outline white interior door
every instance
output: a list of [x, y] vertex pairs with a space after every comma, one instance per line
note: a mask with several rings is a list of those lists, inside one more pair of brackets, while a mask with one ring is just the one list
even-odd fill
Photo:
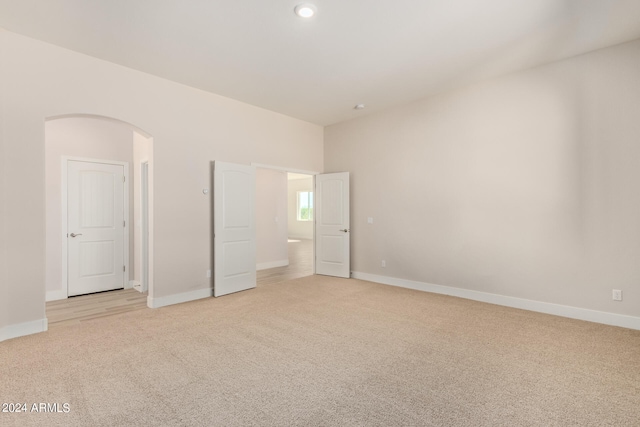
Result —
[[119, 165], [77, 161], [67, 161], [67, 229], [68, 295], [71, 296], [123, 288], [125, 283], [124, 240], [124, 165]]
[[316, 274], [348, 278], [350, 277], [350, 235], [349, 172], [316, 175], [316, 206], [315, 210], [316, 226], [315, 240], [316, 244]]
[[256, 287], [256, 221], [255, 217], [256, 177], [255, 167], [215, 161], [214, 166], [213, 182], [214, 194], [213, 218], [214, 227], [214, 296], [216, 297]]

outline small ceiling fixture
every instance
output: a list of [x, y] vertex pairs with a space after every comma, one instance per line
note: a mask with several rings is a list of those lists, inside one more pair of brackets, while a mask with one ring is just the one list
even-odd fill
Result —
[[294, 12], [299, 16], [303, 18], [310, 18], [315, 15], [317, 9], [315, 5], [308, 3], [303, 3], [305, 4], [301, 4], [297, 5], [294, 9]]
[[365, 108], [365, 105], [363, 104], [358, 104], [354, 106], [354, 109], [357, 110], [361, 110]]

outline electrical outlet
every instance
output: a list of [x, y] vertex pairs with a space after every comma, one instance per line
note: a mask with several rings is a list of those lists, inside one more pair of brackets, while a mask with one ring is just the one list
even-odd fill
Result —
[[368, 217], [367, 221], [369, 224], [373, 224], [373, 219], [372, 217]]
[[386, 267], [386, 262], [387, 261], [383, 260], [381, 262], [381, 267], [384, 267], [382, 268]]
[[618, 290], [614, 289], [612, 292], [612, 297], [614, 301], [622, 301], [622, 290]]
[[211, 278], [211, 270], [207, 270], [206, 275], [207, 278]]

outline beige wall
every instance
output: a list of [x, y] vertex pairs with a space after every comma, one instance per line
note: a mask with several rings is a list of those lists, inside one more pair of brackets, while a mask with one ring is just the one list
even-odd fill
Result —
[[293, 169], [323, 170], [323, 131], [321, 127], [226, 98], [201, 91], [4, 31], [0, 31], [2, 91], [1, 103], [4, 125], [3, 178], [12, 182], [2, 188], [1, 200], [10, 201], [2, 219], [5, 235], [2, 242], [9, 249], [4, 257], [8, 271], [2, 285], [6, 294], [3, 300], [6, 327], [41, 321], [45, 316], [45, 196], [44, 129], [46, 118], [67, 114], [83, 113], [115, 118], [138, 127], [153, 137], [155, 250], [154, 288], [150, 294], [152, 298], [166, 297], [211, 288], [211, 282], [205, 275], [211, 264], [210, 217], [210, 195], [204, 195], [201, 189], [210, 187], [210, 160], [219, 160], [247, 164], [254, 162]]
[[256, 173], [256, 260], [258, 269], [271, 268], [278, 266], [288, 265], [287, 226], [287, 173], [282, 171], [257, 168]]
[[[640, 69], [640, 40], [487, 82], [330, 127], [325, 128], [325, 172], [346, 171], [352, 172], [352, 271], [632, 316], [640, 316]], [[612, 302], [612, 288], [624, 290], [624, 302]]]
[[[0, 197], [0, 227], [0, 340], [4, 339], [2, 331], [9, 321], [7, 317], [9, 304], [7, 290], [8, 279], [6, 267], [7, 253], [6, 251], [8, 238], [6, 231], [7, 226], [5, 209], [7, 190], [5, 187], [5, 175], [4, 171], [8, 168], [7, 161], [7, 154], [5, 150], [5, 137], [4, 133], [5, 123], [4, 103], [0, 103]], [[6, 81], [4, 67], [0, 67], [0, 95], [5, 92]], [[2, 58], [5, 47], [4, 39], [2, 36], [3, 30], [0, 28], [0, 58]]]
[[310, 176], [309, 178], [297, 179], [292, 179], [288, 181], [288, 236], [292, 238], [301, 239], [313, 239], [313, 235], [314, 231], [313, 227], [314, 223], [311, 221], [297, 221], [297, 191], [313, 191], [313, 178]]
[[133, 272], [133, 222], [133, 181], [131, 174], [133, 159], [133, 133], [132, 128], [120, 122], [87, 117], [74, 117], [50, 120], [45, 123], [45, 181], [46, 215], [46, 282], [47, 300], [66, 297], [66, 284], [62, 283], [62, 218], [61, 214], [62, 192], [62, 157], [67, 156], [89, 159], [108, 160], [129, 163], [129, 182], [130, 216], [128, 220], [130, 233], [129, 262], [129, 275]]

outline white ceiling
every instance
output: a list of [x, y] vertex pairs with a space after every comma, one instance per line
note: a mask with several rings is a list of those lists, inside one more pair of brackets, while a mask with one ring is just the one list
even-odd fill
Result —
[[[92, 56], [321, 125], [336, 123], [486, 78], [530, 67], [627, 41], [640, 38], [640, 0], [312, 0], [319, 10], [314, 18], [305, 21], [292, 13], [297, 0], [0, 0], [0, 27]], [[359, 111], [352, 109], [358, 102], [367, 107]]]

